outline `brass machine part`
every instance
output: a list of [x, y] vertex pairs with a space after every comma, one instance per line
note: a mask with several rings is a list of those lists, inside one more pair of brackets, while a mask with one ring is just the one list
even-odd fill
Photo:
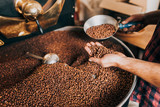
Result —
[[15, 0], [15, 6], [16, 10], [24, 16], [28, 21], [33, 20], [35, 20], [38, 16], [43, 14], [43, 9], [40, 3], [34, 0]]
[[4, 45], [4, 43], [0, 38], [0, 46]]
[[[0, 33], [2, 33], [6, 38], [10, 38], [22, 36], [28, 35], [32, 33], [33, 32], [38, 31], [37, 25], [36, 21], [32, 21], [35, 19], [33, 18], [37, 18], [42, 28], [45, 29], [52, 26], [57, 24], [58, 19], [62, 10], [65, 0], [56, 0], [56, 2], [52, 5], [50, 4], [54, 1], [52, 0], [48, 0], [45, 5], [41, 8], [40, 4], [37, 2], [33, 0], [15, 0], [15, 6], [16, 10], [22, 14], [25, 18], [13, 17], [8, 17], [0, 16]], [[30, 8], [28, 10], [26, 7], [26, 6]], [[26, 18], [28, 20], [28, 22], [26, 22]], [[31, 7], [29, 6], [32, 5]], [[27, 12], [29, 11], [30, 13]], [[33, 12], [32, 10], [33, 8]], [[31, 13], [33, 14], [30, 14]]]

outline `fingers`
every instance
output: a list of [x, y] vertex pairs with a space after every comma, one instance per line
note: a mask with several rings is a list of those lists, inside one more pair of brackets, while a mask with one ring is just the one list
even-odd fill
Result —
[[123, 32], [127, 32], [128, 30], [128, 28], [123, 28], [122, 30]]
[[93, 42], [89, 42], [91, 43], [89, 44], [94, 46], [96, 44]]
[[[121, 31], [126, 32], [133, 32], [135, 27], [135, 25], [134, 25], [129, 28], [123, 28], [123, 30]], [[126, 24], [134, 20], [134, 17], [132, 16], [126, 19], [127, 20], [122, 21], [122, 24]]]
[[92, 57], [88, 59], [90, 60], [88, 61], [94, 62], [98, 64], [99, 64], [101, 63], [101, 59], [99, 58]]
[[122, 24], [126, 24], [132, 21], [133, 21], [134, 17], [130, 16], [132, 17], [127, 18], [126, 20], [122, 21]]
[[91, 56], [92, 54], [90, 47], [92, 46], [96, 46], [94, 45], [99, 46], [104, 46], [98, 42], [89, 42], [91, 43], [87, 43], [85, 47], [84, 47], [88, 54]]
[[95, 45], [99, 46], [103, 46], [101, 43], [97, 42], [95, 42]]
[[96, 45], [99, 46], [103, 46], [101, 43], [97, 42], [89, 42], [91, 43], [87, 43], [86, 46], [90, 46], [88, 47]]
[[128, 27], [128, 32], [134, 32], [135, 31], [135, 27], [137, 26], [133, 25], [129, 28]]
[[[85, 49], [91, 57], [92, 55], [92, 53], [90, 47], [93, 46], [97, 45], [98, 46], [104, 46], [98, 42], [89, 42], [91, 43], [87, 43], [85, 47]], [[92, 57], [88, 59], [90, 60], [88, 61], [94, 62], [98, 64], [101, 64], [101, 59], [99, 58]]]
[[90, 48], [86, 45], [85, 47], [84, 47], [87, 52], [90, 56], [92, 55], [91, 52]]
[[90, 47], [92, 45], [89, 43], [87, 43], [86, 46]]

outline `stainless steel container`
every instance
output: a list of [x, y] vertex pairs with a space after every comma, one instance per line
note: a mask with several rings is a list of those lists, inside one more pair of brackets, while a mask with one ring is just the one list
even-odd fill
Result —
[[[113, 37], [108, 38], [107, 40], [114, 42], [113, 43], [121, 45], [123, 48], [126, 56], [135, 58], [134, 54], [132, 52], [122, 41], [117, 38], [112, 36]], [[124, 105], [127, 100], [128, 100], [136, 85], [137, 81], [137, 77], [135, 74], [133, 78], [134, 79], [131, 87], [130, 88], [130, 89], [127, 94], [128, 95], [124, 96], [123, 100], [116, 106], [119, 107], [120, 107]], [[68, 27], [64, 27], [56, 30], [57, 31], [83, 31], [83, 27], [73, 26], [66, 26]]]
[[[88, 28], [92, 28], [91, 27], [100, 25], [105, 24], [110, 24], [114, 26], [115, 27], [115, 31], [112, 36], [111, 34], [109, 37], [101, 38], [99, 39], [95, 38], [98, 40], [103, 40], [107, 39], [111, 37], [113, 37], [114, 34], [115, 35], [118, 30], [119, 29], [128, 28], [134, 25], [141, 24], [141, 22], [130, 22], [126, 24], [119, 23], [121, 22], [121, 17], [117, 17], [117, 19], [114, 18], [110, 16], [106, 15], [96, 15], [90, 18], [84, 23], [84, 27], [83, 28], [85, 32], [86, 32]], [[92, 38], [89, 34], [88, 36], [90, 36]], [[93, 39], [95, 39], [94, 37]]]
[[[100, 25], [105, 24], [110, 24], [114, 26], [115, 27], [115, 31], [113, 35], [109, 36], [111, 37], [116, 33], [119, 27], [118, 24], [119, 26], [119, 22], [117, 20], [110, 16], [106, 15], [97, 15], [95, 16], [94, 16], [90, 18], [84, 23], [84, 28], [83, 26], [85, 33], [87, 30], [87, 29], [91, 27]], [[108, 37], [104, 38], [96, 39], [98, 40], [104, 40], [110, 38]], [[88, 36], [92, 37], [89, 35], [88, 35]]]

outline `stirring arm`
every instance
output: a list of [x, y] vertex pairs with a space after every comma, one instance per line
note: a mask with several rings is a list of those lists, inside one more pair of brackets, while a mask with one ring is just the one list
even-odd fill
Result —
[[31, 53], [28, 52], [25, 54], [34, 58], [43, 60], [43, 57], [36, 55], [35, 55]]

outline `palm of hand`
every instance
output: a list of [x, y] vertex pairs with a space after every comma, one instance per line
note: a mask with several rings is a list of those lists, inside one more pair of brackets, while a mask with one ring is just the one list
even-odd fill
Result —
[[[94, 56], [93, 55], [92, 51], [90, 47], [93, 46], [105, 47], [103, 45], [98, 42], [93, 43], [95, 42], [93, 42], [89, 42], [91, 43], [87, 43], [86, 47], [85, 45], [85, 49], [91, 57], [92, 56], [94, 57], [92, 57], [88, 60], [99, 64], [103, 67], [104, 67], [119, 66], [117, 65], [117, 61], [118, 61], [123, 57], [125, 57], [125, 55], [119, 52], [115, 52], [111, 51], [110, 53], [105, 53], [107, 54], [103, 55], [102, 59], [101, 57], [98, 57]], [[107, 48], [102, 48], [105, 49]]]

